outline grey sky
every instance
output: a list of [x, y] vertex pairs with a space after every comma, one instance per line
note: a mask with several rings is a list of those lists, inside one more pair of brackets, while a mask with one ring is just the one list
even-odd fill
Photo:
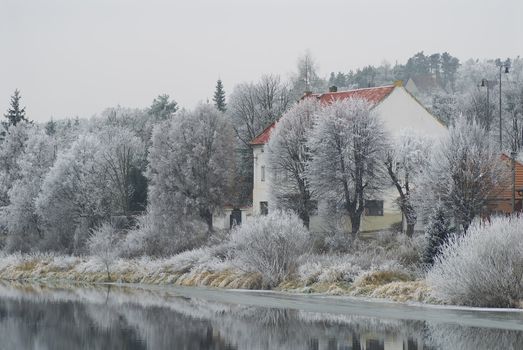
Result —
[[278, 73], [285, 77], [295, 68], [297, 58], [309, 49], [320, 65], [320, 73], [325, 76], [331, 71], [346, 71], [368, 64], [378, 64], [384, 60], [402, 62], [421, 49], [428, 53], [447, 51], [460, 58], [513, 57], [523, 54], [523, 0], [486, 1], [482, 0], [328, 0], [324, 1], [294, 0], [189, 0], [183, 1], [141, 0], [0, 0], [0, 113], [4, 113], [8, 106], [9, 97], [15, 88], [21, 89], [29, 118], [40, 121], [73, 116], [88, 117], [110, 106], [145, 107], [159, 94], [168, 93], [183, 106], [190, 107], [212, 96], [216, 79], [221, 76], [228, 94], [236, 83], [254, 80], [264, 73]]

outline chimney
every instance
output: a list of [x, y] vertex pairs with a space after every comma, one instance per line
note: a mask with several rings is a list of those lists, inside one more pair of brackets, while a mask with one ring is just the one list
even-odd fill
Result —
[[334, 85], [329, 87], [329, 92], [337, 92], [338, 89], [337, 86]]

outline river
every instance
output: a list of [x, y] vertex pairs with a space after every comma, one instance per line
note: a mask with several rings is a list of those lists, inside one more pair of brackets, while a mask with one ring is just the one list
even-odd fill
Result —
[[232, 349], [383, 350], [460, 349], [523, 349], [523, 312], [502, 310], [490, 311], [430, 307], [315, 295], [295, 295], [265, 292], [212, 290], [196, 288], [101, 285], [28, 284], [22, 283], [0, 282], [0, 349]]

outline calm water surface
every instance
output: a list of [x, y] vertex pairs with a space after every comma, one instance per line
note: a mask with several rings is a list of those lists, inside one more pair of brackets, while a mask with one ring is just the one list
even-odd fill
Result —
[[373, 303], [333, 297], [305, 296], [292, 296], [269, 293], [213, 291], [201, 289], [156, 287], [151, 290], [133, 287], [101, 286], [61, 286], [0, 283], [0, 349], [249, 349], [301, 349], [350, 350], [475, 349], [523, 349], [523, 314], [518, 312], [484, 312], [432, 309], [388, 303]]

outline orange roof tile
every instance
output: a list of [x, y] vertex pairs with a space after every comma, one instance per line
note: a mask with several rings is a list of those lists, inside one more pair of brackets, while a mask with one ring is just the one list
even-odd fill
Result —
[[252, 145], [261, 145], [265, 144], [269, 141], [270, 135], [272, 131], [276, 124], [276, 122], [273, 122], [267, 127], [255, 138], [249, 143]]
[[319, 94], [315, 94], [305, 95], [304, 98], [310, 97], [315, 97], [323, 103], [330, 103], [338, 100], [342, 100], [350, 98], [359, 99], [364, 99], [374, 104], [378, 104], [380, 102], [390, 94], [394, 89], [396, 85], [389, 85], [387, 86], [375, 87], [358, 89], [345, 91], [335, 92], [331, 92]]
[[[302, 99], [307, 98], [315, 97], [322, 103], [328, 104], [338, 100], [342, 100], [350, 98], [359, 99], [364, 99], [375, 105], [379, 103], [389, 95], [393, 91], [396, 86], [394, 85], [386, 85], [388, 86], [374, 87], [350, 90], [346, 91], [334, 92], [307, 94], [302, 97]], [[263, 145], [268, 142], [272, 131], [275, 126], [276, 122], [273, 122], [249, 143], [252, 145]]]

